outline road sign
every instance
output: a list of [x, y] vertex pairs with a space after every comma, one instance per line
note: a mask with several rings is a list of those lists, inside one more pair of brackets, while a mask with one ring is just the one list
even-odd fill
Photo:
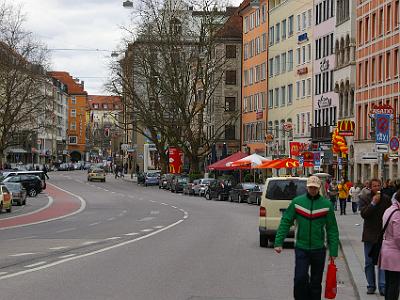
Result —
[[389, 150], [389, 146], [386, 144], [376, 144], [375, 146], [376, 152], [381, 153], [387, 153]]
[[389, 136], [390, 120], [390, 116], [392, 115], [386, 114], [376, 114], [376, 144], [389, 144]]
[[399, 149], [399, 139], [395, 136], [393, 136], [390, 140], [389, 146], [390, 144], [390, 149], [395, 152]]

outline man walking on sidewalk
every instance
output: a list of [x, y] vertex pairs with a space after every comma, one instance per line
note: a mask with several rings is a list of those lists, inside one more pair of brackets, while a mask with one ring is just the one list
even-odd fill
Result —
[[[382, 218], [385, 210], [391, 206], [391, 200], [385, 195], [381, 194], [381, 181], [378, 179], [372, 179], [370, 182], [370, 193], [361, 193], [359, 204], [361, 216], [364, 220], [362, 237], [362, 241], [364, 244], [365, 268], [365, 273], [368, 285], [367, 286], [367, 294], [374, 294], [376, 289], [376, 282], [375, 267], [372, 258], [368, 255], [374, 243], [378, 242], [378, 237], [382, 229]], [[385, 286], [385, 279], [383, 270], [378, 268], [378, 285], [380, 294], [384, 296]]]
[[[330, 259], [336, 259], [338, 251], [339, 234], [333, 207], [330, 201], [322, 197], [319, 193], [321, 182], [319, 178], [315, 176], [310, 176], [307, 180], [307, 193], [293, 199], [284, 214], [277, 232], [275, 242], [275, 250], [278, 254], [282, 251], [282, 247], [284, 240], [295, 220], [296, 222], [295, 263], [294, 288], [294, 298], [297, 300], [320, 300], [321, 296], [322, 288], [321, 284], [325, 265], [326, 249], [324, 242], [326, 233]], [[311, 266], [311, 276], [308, 274]]]

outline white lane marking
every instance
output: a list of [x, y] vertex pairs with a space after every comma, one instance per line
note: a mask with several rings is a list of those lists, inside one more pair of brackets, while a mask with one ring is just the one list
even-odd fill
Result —
[[35, 267], [46, 264], [48, 262], [44, 261], [42, 261], [32, 264], [24, 266], [26, 268], [30, 268]]
[[131, 233], [124, 234], [127, 236], [132, 236], [137, 235], [140, 233], [133, 232]]
[[146, 217], [138, 220], [137, 221], [141, 222], [153, 220], [155, 218], [153, 217]]
[[107, 221], [112, 221], [116, 219], [113, 217], [109, 218], [108, 217]]
[[150, 214], [152, 215], [156, 215], [160, 213], [159, 211], [151, 211]]
[[37, 253], [32, 253], [28, 252], [30, 253], [26, 252], [28, 253], [18, 253], [10, 255], [8, 256], [13, 257], [18, 257], [22, 256], [33, 255]]
[[163, 226], [154, 226], [155, 229], [159, 229], [165, 227]]
[[90, 245], [95, 243], [98, 241], [89, 241], [82, 243], [83, 246]]
[[154, 230], [151, 228], [146, 229], [140, 230], [143, 232], [149, 232]]
[[56, 233], [62, 233], [75, 230], [78, 228], [67, 228], [62, 230], [56, 231]]
[[114, 237], [106, 238], [106, 240], [114, 240], [122, 238], [118, 236]]
[[[109, 190], [105, 189], [103, 189], [104, 191], [109, 192]], [[101, 187], [100, 189], [102, 189]]]
[[181, 209], [179, 209], [180, 211], [185, 212], [185, 210]]
[[89, 224], [89, 226], [94, 226], [100, 224], [100, 222], [96, 222]]
[[75, 254], [69, 254], [67, 255], [59, 256], [59, 258], [64, 259], [65, 258], [69, 258], [77, 255]]
[[[155, 203], [158, 201], [150, 200], [150, 202]], [[139, 200], [141, 200], [140, 198]]]
[[112, 194], [116, 194], [116, 192], [112, 191], [111, 192]]
[[168, 206], [168, 204], [164, 203], [159, 203], [162, 205]]
[[173, 208], [178, 209], [176, 206], [170, 206]]
[[96, 254], [102, 253], [110, 250], [134, 243], [144, 239], [149, 238], [164, 231], [176, 226], [183, 222], [183, 220], [178, 220], [178, 221], [167, 226], [163, 228], [140, 237], [113, 245], [91, 252], [72, 257], [62, 259], [58, 261], [27, 270], [22, 271], [11, 274], [0, 276], [0, 280], [11, 278], [30, 273], [53, 267], [64, 263], [82, 258], [92, 256]]
[[12, 239], [8, 239], [8, 241], [12, 241], [21, 240], [35, 238], [38, 236], [27, 236], [29, 237], [16, 238]]
[[184, 214], [184, 219], [187, 219], [188, 217], [188, 213], [186, 211]]
[[[31, 223], [13, 226], [8, 227], [0, 228], [0, 230], [4, 230], [9, 229], [23, 227], [34, 225], [42, 223], [45, 223], [65, 218], [72, 216], [81, 212], [86, 208], [86, 201], [81, 197], [68, 191], [61, 188], [53, 184], [49, 183], [46, 183], [54, 187], [75, 197], [80, 200], [81, 204], [81, 207], [77, 210], [69, 214], [54, 218]], [[43, 208], [33, 212], [18, 216], [25, 216], [42, 210], [50, 206], [50, 200], [52, 204], [53, 202], [53, 198], [49, 196], [48, 195], [49, 201], [49, 203]]]
[[[47, 195], [46, 195], [48, 198], [48, 202], [45, 206], [41, 208], [25, 214], [13, 216], [13, 217], [2, 218], [1, 220], [5, 220], [17, 218], [22, 216], [26, 216], [34, 214], [39, 212], [45, 209], [46, 209], [53, 204], [54, 200], [53, 198]], [[0, 230], [2, 230], [8, 228], [15, 228], [13, 227], [7, 227], [5, 228], [0, 228]], [[18, 227], [17, 225], [16, 227]]]
[[67, 246], [61, 246], [57, 247], [53, 247], [49, 248], [51, 250], [59, 250], [66, 249], [69, 247]]

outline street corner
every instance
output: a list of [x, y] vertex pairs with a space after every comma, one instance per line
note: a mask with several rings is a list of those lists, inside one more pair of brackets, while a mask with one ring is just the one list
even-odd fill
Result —
[[46, 192], [49, 198], [47, 205], [35, 211], [13, 217], [5, 218], [0, 220], [0, 230], [25, 226], [32, 225], [55, 220], [67, 217], [80, 212], [85, 209], [86, 203], [84, 199], [79, 196], [75, 195], [52, 184], [47, 184]]

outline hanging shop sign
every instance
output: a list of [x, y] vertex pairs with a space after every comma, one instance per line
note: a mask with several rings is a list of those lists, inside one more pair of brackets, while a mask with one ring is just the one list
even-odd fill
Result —
[[354, 136], [355, 122], [350, 120], [339, 120], [337, 126], [339, 131], [339, 135], [344, 136]]
[[393, 115], [394, 111], [393, 107], [391, 105], [387, 104], [379, 105], [373, 104], [370, 113], [370, 115], [381, 114], [386, 114]]
[[323, 108], [330, 107], [332, 103], [332, 99], [328, 97], [321, 96], [321, 98], [317, 100], [318, 108]]
[[298, 44], [305, 42], [309, 40], [308, 38], [308, 34], [306, 33], [304, 33], [298, 36]]

